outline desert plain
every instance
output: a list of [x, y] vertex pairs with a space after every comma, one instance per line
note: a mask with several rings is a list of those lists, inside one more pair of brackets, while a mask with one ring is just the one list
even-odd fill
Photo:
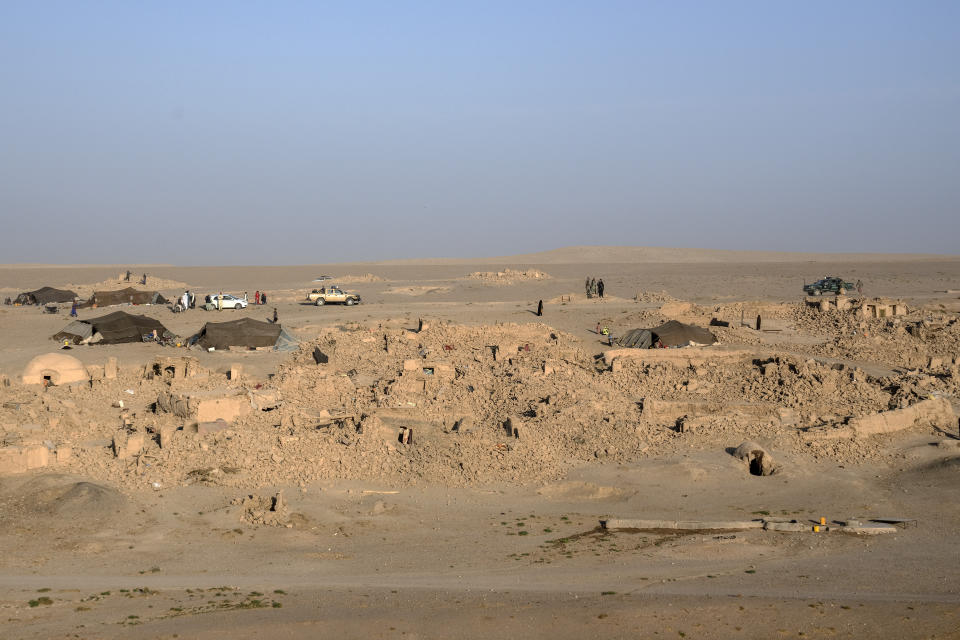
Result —
[[[68, 304], [51, 314], [36, 306], [0, 306], [0, 545], [0, 635], [4, 638], [865, 638], [960, 638], [960, 432], [960, 256], [796, 254], [599, 247], [582, 247], [504, 258], [246, 267], [0, 265], [0, 299], [44, 286], [90, 292], [127, 286], [118, 276], [128, 268], [164, 295], [267, 292], [268, 304], [239, 310], [171, 312], [169, 304], [79, 309], [81, 321], [119, 310], [158, 319], [177, 339], [173, 343], [63, 344], [50, 338], [70, 322]], [[300, 343], [294, 351], [204, 348], [188, 342], [206, 323], [271, 318], [274, 306], [282, 328]], [[718, 344], [614, 353], [600, 326], [617, 336], [672, 320], [708, 328]], [[22, 375], [33, 359], [51, 353], [78, 359], [84, 379], [68, 384], [26, 384]], [[321, 274], [363, 298], [359, 306], [317, 306], [303, 301]], [[807, 300], [801, 286], [829, 274], [864, 283], [862, 291]], [[225, 398], [241, 409], [219, 422], [196, 415], [191, 399]], [[767, 455], [765, 475], [733, 454], [747, 441]], [[604, 279], [604, 298], [586, 296], [587, 277]]]

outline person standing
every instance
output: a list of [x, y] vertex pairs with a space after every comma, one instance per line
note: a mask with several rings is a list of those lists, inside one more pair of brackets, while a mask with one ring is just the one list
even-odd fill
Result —
[[537, 316], [538, 316], [542, 317], [543, 313], [543, 301], [541, 298], [538, 303]]
[[260, 293], [258, 289], [255, 293], [254, 304], [259, 306], [260, 302]]
[[132, 275], [130, 270], [127, 270], [125, 276], [125, 282], [130, 282], [131, 276]]
[[597, 286], [598, 295], [601, 300], [604, 296], [604, 290], [605, 286], [603, 282], [602, 278], [598, 281]]
[[142, 278], [140, 284], [145, 285], [147, 284], [147, 275], [145, 272], [142, 276]]
[[262, 292], [261, 295], [261, 299], [260, 304], [262, 305], [266, 305], [267, 303], [267, 297], [266, 292]]
[[184, 312], [190, 308], [190, 294], [188, 289], [183, 295], [181, 299], [183, 310]]
[[245, 290], [244, 294], [243, 299], [246, 303], [248, 300], [248, 294]]
[[272, 320], [273, 324], [277, 324], [278, 322], [278, 317], [277, 308], [273, 308], [273, 316]]
[[218, 311], [222, 311], [222, 307], [223, 297], [222, 291], [220, 291], [217, 297], [217, 305]]
[[71, 317], [78, 317], [78, 305], [76, 299], [74, 299], [72, 303], [70, 314]]
[[586, 279], [585, 284], [585, 294], [588, 298], [590, 295], [590, 278], [589, 275]]
[[597, 283], [595, 278], [591, 278], [590, 287], [589, 286], [590, 291], [590, 295], [591, 297], [596, 294], [597, 288]]
[[761, 317], [759, 313], [756, 319], [756, 331], [760, 331], [761, 329]]
[[858, 294], [858, 295], [862, 295], [862, 291], [863, 285], [862, 280], [858, 279], [856, 283], [856, 287]]

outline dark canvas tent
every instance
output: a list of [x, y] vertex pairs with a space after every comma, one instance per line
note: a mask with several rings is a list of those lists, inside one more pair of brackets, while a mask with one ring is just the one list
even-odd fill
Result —
[[629, 331], [617, 340], [617, 344], [623, 347], [645, 349], [657, 346], [670, 347], [684, 346], [690, 343], [705, 344], [713, 344], [717, 342], [716, 337], [707, 329], [671, 320], [657, 327], [650, 329], [634, 329]]
[[41, 305], [53, 303], [64, 303], [73, 301], [78, 296], [75, 292], [67, 290], [60, 290], [49, 287], [43, 287], [37, 290], [19, 294], [14, 303], [25, 305]]
[[675, 320], [671, 320], [651, 330], [652, 338], [652, 343], [655, 344], [659, 341], [666, 347], [682, 346], [692, 342], [700, 344], [713, 344], [717, 342], [716, 337], [708, 330], [704, 328], [682, 323]]
[[130, 342], [141, 342], [143, 336], [149, 334], [155, 329], [160, 336], [169, 332], [158, 320], [140, 315], [134, 315], [121, 311], [117, 311], [88, 321], [93, 327], [94, 333], [99, 333], [102, 337], [101, 344], [110, 344]]
[[81, 306], [86, 307], [101, 307], [124, 304], [164, 304], [168, 302], [158, 291], [142, 291], [129, 287], [121, 290], [103, 291], [97, 291]]
[[84, 339], [84, 331], [75, 325], [80, 324], [86, 324], [90, 326], [90, 333], [85, 337], [92, 337], [91, 342], [102, 344], [112, 344], [132, 342], [141, 342], [144, 335], [150, 335], [155, 329], [160, 336], [173, 336], [158, 320], [140, 315], [134, 315], [121, 311], [117, 311], [100, 317], [87, 320], [75, 321], [53, 336], [54, 339], [78, 342]]
[[255, 348], [270, 347], [286, 351], [296, 348], [296, 340], [284, 331], [280, 325], [254, 320], [249, 317], [232, 321], [217, 323], [208, 323], [191, 339], [191, 343], [198, 343], [205, 348], [226, 349], [230, 347]]

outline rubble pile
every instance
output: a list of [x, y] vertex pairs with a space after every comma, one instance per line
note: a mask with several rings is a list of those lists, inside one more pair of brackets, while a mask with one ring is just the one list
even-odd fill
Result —
[[635, 301], [645, 303], [664, 303], [678, 300], [677, 299], [665, 291], [652, 292], [646, 291], [640, 291], [635, 294], [634, 299]]
[[[531, 484], [556, 479], [575, 466], [599, 459], [625, 462], [686, 449], [729, 447], [750, 439], [782, 452], [854, 462], [886, 455], [868, 436], [817, 440], [805, 437], [809, 430], [868, 423], [876, 413], [909, 407], [937, 392], [958, 389], [954, 360], [938, 362], [939, 369], [896, 371], [878, 378], [855, 366], [808, 359], [785, 353], [758, 357], [747, 351], [701, 349], [697, 358], [657, 360], [618, 358], [609, 362], [577, 338], [542, 324], [458, 325], [426, 319], [416, 329], [356, 323], [321, 330], [315, 339], [301, 345], [268, 380], [251, 377], [238, 365], [221, 372], [206, 370], [192, 357], [162, 357], [143, 367], [87, 367], [90, 379], [72, 384], [33, 387], [17, 384], [0, 387], [0, 470], [15, 471], [53, 465], [131, 490], [201, 483], [248, 489], [329, 479], [384, 480], [396, 484], [424, 481], [449, 485]], [[790, 312], [804, 331], [825, 331], [827, 352], [848, 329], [867, 321], [869, 333], [914, 326], [905, 320], [863, 320], [835, 312], [810, 314], [798, 306]], [[925, 326], [919, 338], [907, 330], [901, 338], [947, 351], [956, 344], [957, 326]], [[254, 495], [243, 506], [249, 523], [283, 524], [286, 516]], [[651, 326], [664, 317], [656, 310], [641, 310], [630, 317]], [[718, 335], [735, 337], [752, 329], [717, 327]], [[711, 308], [706, 313], [738, 316], [736, 309]]]
[[471, 273], [465, 277], [466, 279], [479, 280], [486, 284], [496, 284], [507, 285], [525, 281], [550, 279], [551, 275], [537, 269], [517, 270], [507, 268], [503, 271], [489, 272], [475, 272]]
[[742, 362], [731, 364], [708, 363], [704, 366], [680, 368], [658, 363], [646, 365], [627, 360], [618, 372], [612, 374], [617, 390], [625, 394], [640, 388], [649, 396], [667, 400], [695, 398], [697, 402], [727, 404], [761, 403], [797, 411], [800, 424], [818, 423], [824, 406], [829, 406], [831, 413], [838, 415], [857, 415], [889, 408], [891, 395], [883, 390], [881, 381], [864, 374], [862, 370], [839, 366], [835, 368], [812, 360], [803, 360], [789, 356], [777, 356], [768, 361]]
[[240, 506], [240, 521], [256, 525], [293, 527], [289, 521], [290, 513], [281, 493], [277, 493], [273, 496], [265, 496], [253, 494], [231, 500], [231, 506]]
[[[95, 291], [110, 291], [124, 289], [128, 287], [143, 288], [143, 285], [139, 285], [141, 274], [137, 273], [131, 275], [131, 281], [124, 280], [125, 273], [120, 273], [117, 278], [110, 278], [94, 284], [69, 284], [62, 287], [75, 291], [82, 298], [87, 298]], [[148, 274], [148, 278], [146, 288], [158, 291], [176, 290], [181, 291], [190, 289], [189, 285], [184, 282], [156, 277]]]
[[798, 328], [805, 333], [827, 336], [826, 342], [812, 347], [814, 353], [832, 357], [856, 360], [867, 360], [893, 367], [909, 369], [951, 367], [960, 355], [960, 323], [955, 320], [943, 322], [932, 322], [923, 318], [920, 314], [890, 318], [878, 318], [862, 317], [850, 311], [837, 311], [821, 312], [807, 308], [798, 308], [796, 315]]

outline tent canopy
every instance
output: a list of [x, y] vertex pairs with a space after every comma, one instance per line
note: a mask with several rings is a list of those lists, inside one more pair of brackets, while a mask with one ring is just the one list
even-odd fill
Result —
[[111, 344], [142, 341], [142, 336], [149, 334], [156, 330], [159, 336], [169, 331], [157, 320], [141, 315], [134, 315], [121, 311], [117, 311], [88, 321], [93, 327], [94, 332], [102, 335], [101, 344]]
[[89, 323], [78, 320], [73, 321], [52, 337], [54, 340], [61, 341], [68, 340], [73, 343], [77, 344], [91, 337], [93, 332], [93, 328]]
[[297, 350], [300, 342], [284, 329], [281, 328], [280, 334], [278, 337], [275, 347], [276, 351], [287, 352]]
[[[226, 349], [230, 347], [244, 347], [249, 348], [277, 346], [282, 330], [281, 325], [254, 320], [250, 318], [243, 318], [238, 320], [216, 323], [208, 323], [191, 339], [191, 343], [198, 342], [205, 348]], [[284, 342], [292, 339], [287, 335]]]
[[56, 289], [51, 287], [43, 287], [38, 290], [20, 293], [14, 302], [23, 305], [42, 305], [52, 303], [61, 303], [70, 302], [77, 298], [77, 294], [73, 291]]
[[717, 342], [716, 337], [708, 330], [704, 328], [682, 323], [675, 320], [671, 320], [651, 330], [652, 338], [652, 343], [656, 344], [658, 340], [666, 347], [682, 346], [692, 343], [711, 345]]
[[[155, 329], [160, 336], [166, 335], [172, 335], [158, 320], [140, 315], [134, 315], [121, 311], [117, 311], [97, 318], [72, 322], [52, 338], [59, 340], [69, 339], [75, 342], [79, 342], [96, 334], [100, 334], [99, 344], [113, 344], [133, 342], [142, 342], [144, 335], [150, 335]], [[76, 325], [86, 324], [90, 327], [88, 332]]]
[[130, 287], [121, 290], [97, 291], [81, 306], [88, 307], [95, 306], [100, 307], [124, 304], [164, 304], [168, 302], [158, 291], [143, 291]]
[[646, 329], [633, 329], [618, 339], [617, 344], [622, 347], [644, 349], [650, 348], [652, 344], [652, 335], [650, 330]]
[[652, 329], [634, 329], [629, 331], [617, 340], [617, 344], [623, 347], [644, 349], [651, 348], [659, 343], [666, 347], [673, 347], [682, 346], [692, 343], [709, 345], [717, 342], [716, 337], [706, 329], [672, 320]]

